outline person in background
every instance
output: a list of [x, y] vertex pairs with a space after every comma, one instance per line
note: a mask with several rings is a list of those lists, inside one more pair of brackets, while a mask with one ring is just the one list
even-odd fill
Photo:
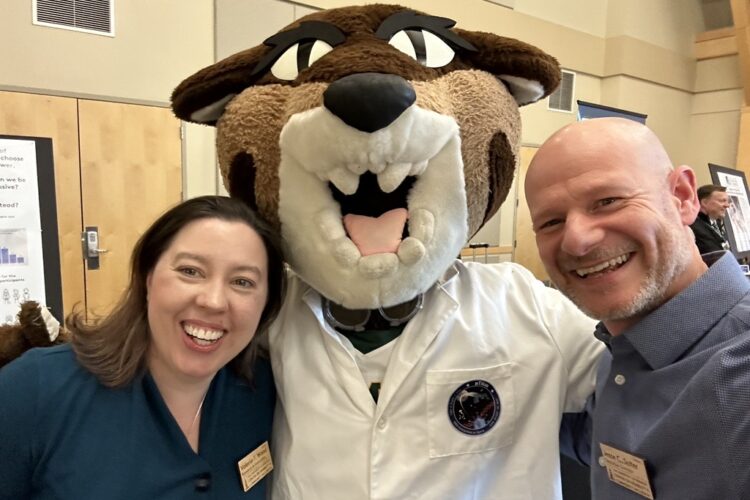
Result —
[[730, 204], [728, 195], [725, 187], [710, 184], [699, 187], [697, 193], [700, 206], [700, 210], [695, 221], [690, 226], [695, 236], [695, 242], [701, 254], [729, 249], [724, 228], [723, 219]]
[[553, 282], [585, 312], [600, 321], [595, 334], [607, 347], [599, 367], [593, 407], [593, 431], [591, 473], [594, 500], [629, 500], [654, 497], [660, 500], [737, 500], [750, 498], [750, 302], [750, 284], [729, 252], [716, 252], [701, 257], [689, 227], [699, 210], [693, 170], [686, 166], [673, 167], [664, 148], [652, 130], [631, 120], [608, 118], [578, 122], [560, 130], [541, 146], [528, 170], [525, 188], [540, 256]]
[[265, 480], [244, 492], [250, 476], [263, 473], [240, 461], [257, 449], [258, 462], [269, 460], [266, 445], [270, 435], [275, 397], [270, 365], [260, 351], [259, 339], [280, 308], [286, 282], [278, 238], [254, 212], [238, 200], [212, 195], [188, 200], [164, 213], [142, 236], [132, 252], [130, 284], [112, 313], [95, 323], [85, 323], [79, 313], [68, 318], [67, 325], [73, 334], [71, 344], [31, 350], [0, 371], [0, 499], [162, 499], [219, 498], [266, 499]]

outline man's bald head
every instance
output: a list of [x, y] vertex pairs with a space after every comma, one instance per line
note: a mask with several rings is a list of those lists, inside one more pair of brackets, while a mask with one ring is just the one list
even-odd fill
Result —
[[590, 156], [606, 155], [612, 158], [618, 157], [623, 164], [628, 164], [633, 170], [634, 175], [665, 177], [672, 168], [672, 163], [664, 147], [656, 135], [646, 126], [631, 120], [620, 118], [600, 118], [577, 122], [566, 126], [553, 134], [540, 148], [533, 159], [527, 175], [527, 185], [537, 176], [546, 176], [549, 171], [560, 168], [563, 161], [577, 161]]
[[706, 268], [700, 257], [688, 225], [694, 221], [698, 210], [694, 173], [688, 166], [674, 168], [663, 146], [654, 133], [643, 125], [625, 119], [607, 118], [574, 123], [555, 133], [537, 152], [526, 175], [525, 190], [541, 259], [554, 283], [585, 312], [603, 321], [614, 335], [621, 331], [692, 283]]

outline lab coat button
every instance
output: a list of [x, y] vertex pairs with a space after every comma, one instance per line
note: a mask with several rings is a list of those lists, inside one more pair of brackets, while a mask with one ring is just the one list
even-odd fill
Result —
[[385, 418], [383, 417], [384, 418], [380, 418], [377, 424], [378, 428], [382, 430], [383, 429], [386, 427], [387, 422]]

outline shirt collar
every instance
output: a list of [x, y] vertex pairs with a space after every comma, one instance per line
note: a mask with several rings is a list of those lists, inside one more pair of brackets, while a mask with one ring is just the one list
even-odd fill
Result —
[[716, 325], [716, 323], [750, 290], [750, 281], [744, 276], [732, 254], [728, 252], [713, 252], [703, 256], [709, 270], [688, 287], [617, 337], [613, 337], [602, 323], [596, 326], [595, 336], [614, 351], [631, 345], [653, 369], [661, 368], [674, 362]]

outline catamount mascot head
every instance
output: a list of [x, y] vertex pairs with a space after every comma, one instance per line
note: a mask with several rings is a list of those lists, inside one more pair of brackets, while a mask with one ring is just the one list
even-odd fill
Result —
[[497, 211], [511, 187], [520, 141], [519, 106], [541, 99], [558, 85], [560, 72], [557, 61], [538, 49], [515, 39], [454, 28], [455, 22], [398, 6], [378, 4], [317, 12], [298, 20], [259, 45], [229, 57], [194, 74], [179, 85], [172, 98], [175, 115], [187, 121], [216, 125], [219, 160], [225, 185], [232, 196], [241, 198], [281, 228], [288, 263], [304, 280], [328, 299], [350, 309], [370, 309], [403, 303], [426, 291], [449, 267], [469, 238]]

